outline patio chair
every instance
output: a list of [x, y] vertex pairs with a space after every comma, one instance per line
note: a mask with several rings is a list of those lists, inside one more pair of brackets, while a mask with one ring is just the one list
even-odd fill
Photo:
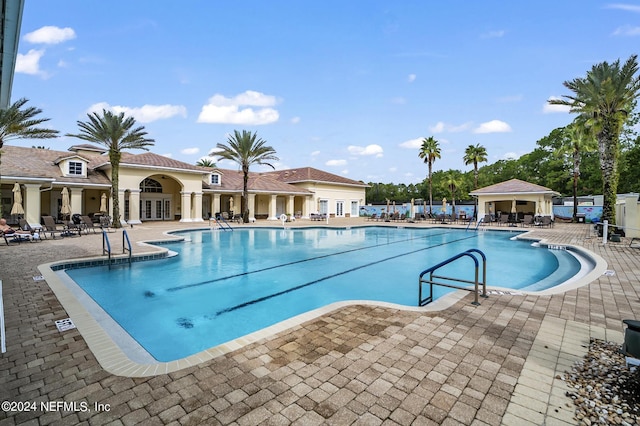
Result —
[[62, 237], [65, 231], [64, 228], [60, 228], [56, 223], [54, 218], [51, 216], [42, 216], [43, 234], [49, 233], [54, 240], [55, 238], [55, 234], [58, 233]]
[[377, 213], [373, 213], [372, 215], [367, 218], [367, 221], [376, 221], [377, 219]]
[[523, 221], [521, 222], [521, 226], [523, 227], [528, 226], [533, 226], [534, 224], [534, 216], [532, 215], [526, 214], [525, 216], [524, 214]]
[[[24, 231], [29, 232], [29, 233], [34, 241], [40, 241], [41, 237], [40, 232], [40, 228], [36, 229], [33, 229], [29, 223], [24, 219], [19, 219], [19, 225], [21, 230]], [[46, 238], [46, 234], [42, 233], [42, 237]]]
[[82, 230], [83, 228], [86, 234], [90, 230], [94, 233], [96, 233], [96, 228], [97, 228], [94, 223], [90, 217], [86, 215], [85, 215], [80, 216]]

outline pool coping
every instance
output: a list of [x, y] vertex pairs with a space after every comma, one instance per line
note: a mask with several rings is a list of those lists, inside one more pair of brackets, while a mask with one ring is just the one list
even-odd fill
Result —
[[[91, 257], [46, 263], [38, 266], [43, 277], [73, 322], [101, 366], [108, 372], [115, 375], [127, 377], [147, 377], [170, 373], [194, 366], [229, 353], [248, 345], [273, 336], [341, 308], [356, 305], [367, 305], [414, 312], [436, 312], [448, 308], [463, 299], [470, 292], [459, 290], [449, 293], [426, 306], [416, 307], [384, 302], [364, 300], [356, 300], [336, 302], [298, 315], [270, 326], [178, 360], [167, 362], [144, 363], [133, 361], [115, 341], [57, 274], [63, 265], [105, 263], [105, 257]], [[603, 274], [607, 267], [606, 261], [594, 253], [580, 246], [564, 245], [593, 259], [594, 268], [583, 277], [566, 285], [562, 284], [551, 289], [530, 292], [492, 287], [498, 294], [547, 295], [562, 293], [588, 284]], [[136, 258], [166, 257], [170, 251], [157, 243], [181, 240], [175, 234], [185, 230], [175, 230], [162, 233], [172, 238], [159, 240], [146, 240], [136, 244], [153, 248], [153, 252], [147, 252], [132, 256]], [[545, 239], [533, 238], [526, 232], [515, 237], [538, 242], [542, 245], [549, 245]], [[117, 260], [125, 256], [116, 256]]]

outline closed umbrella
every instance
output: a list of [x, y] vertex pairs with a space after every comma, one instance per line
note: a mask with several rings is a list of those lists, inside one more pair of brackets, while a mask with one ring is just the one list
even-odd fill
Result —
[[412, 221], [414, 218], [414, 201], [415, 201], [412, 197], [411, 201], [410, 210], [409, 216]]
[[540, 216], [542, 213], [542, 200], [540, 197], [538, 201], [538, 207], [537, 212]]
[[68, 190], [65, 186], [60, 194], [62, 194], [62, 198], [61, 213], [63, 216], [70, 215], [71, 213], [70, 203]]
[[446, 211], [446, 207], [447, 199], [445, 198], [443, 198], [442, 203], [442, 209], [441, 209], [444, 214]]
[[22, 198], [20, 185], [16, 182], [13, 189], [14, 198], [14, 202], [11, 211], [11, 215], [20, 215], [24, 214], [24, 210], [22, 204]]
[[512, 201], [511, 212], [511, 222], [510, 226], [516, 226], [515, 224], [517, 221], [517, 213], [516, 200], [514, 197]]
[[230, 211], [233, 211], [234, 209], [234, 198], [235, 197], [231, 196], [229, 202], [229, 207]]
[[100, 209], [98, 210], [102, 213], [107, 213], [107, 197], [106, 193], [102, 193], [101, 198]]

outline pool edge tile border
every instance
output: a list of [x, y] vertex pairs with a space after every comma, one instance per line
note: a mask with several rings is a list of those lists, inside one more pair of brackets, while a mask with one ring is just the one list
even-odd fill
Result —
[[[417, 312], [436, 312], [446, 309], [464, 298], [470, 293], [463, 291], [452, 292], [423, 307], [415, 307], [383, 302], [364, 300], [356, 300], [336, 302], [298, 315], [265, 328], [183, 358], [169, 362], [141, 363], [133, 361], [111, 337], [100, 323], [77, 298], [60, 278], [54, 269], [57, 265], [73, 263], [74, 259], [47, 263], [37, 266], [45, 280], [73, 322], [101, 366], [108, 372], [115, 375], [127, 377], [150, 377], [174, 372], [206, 362], [275, 335], [339, 309], [356, 305], [363, 305]], [[85, 258], [76, 260], [83, 262], [103, 259], [101, 258]]]

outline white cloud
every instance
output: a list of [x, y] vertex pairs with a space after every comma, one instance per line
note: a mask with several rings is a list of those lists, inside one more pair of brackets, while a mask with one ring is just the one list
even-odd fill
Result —
[[412, 74], [414, 73], [410, 74], [409, 75], [407, 80], [410, 84], [411, 83], [415, 81], [417, 77], [416, 74]]
[[[248, 90], [232, 98], [228, 98], [222, 95], [218, 94], [211, 97], [206, 105], [203, 106], [198, 118], [196, 122], [209, 123], [219, 123], [234, 124], [257, 125], [269, 124], [278, 121], [279, 117], [278, 111], [270, 107], [276, 105], [278, 101], [274, 96], [266, 95], [262, 93]], [[260, 108], [254, 110], [251, 106]], [[248, 106], [248, 108], [240, 108], [244, 106]]]
[[608, 8], [612, 9], [616, 9], [633, 12], [640, 13], [640, 6], [638, 5], [624, 4], [611, 4], [606, 6]]
[[165, 153], [163, 154], [159, 154], [163, 156], [164, 156], [168, 158], [172, 158], [173, 154], [169, 153]]
[[507, 31], [501, 30], [493, 30], [495, 31], [490, 31], [481, 35], [481, 38], [500, 38], [504, 36], [506, 32]]
[[319, 155], [321, 151], [317, 150], [315, 152], [314, 150], [311, 154], [311, 156], [315, 156]]
[[559, 105], [551, 104], [547, 101], [554, 100], [559, 100], [562, 98], [554, 96], [550, 96], [543, 106], [543, 113], [547, 114], [550, 113], [569, 113], [570, 111], [570, 106], [564, 105]]
[[617, 28], [616, 29], [613, 33], [614, 36], [640, 36], [640, 27], [636, 26], [625, 25]]
[[293, 124], [297, 124], [301, 121], [300, 117], [294, 117], [289, 121]]
[[39, 65], [40, 60], [44, 54], [45, 50], [43, 49], [40, 50], [32, 49], [26, 54], [22, 54], [18, 53], [16, 59], [15, 73], [22, 73], [32, 75], [39, 75], [45, 77], [47, 74], [40, 70]]
[[396, 167], [390, 167], [388, 170], [389, 172], [394, 173], [399, 169]]
[[342, 159], [337, 159], [339, 160], [330, 160], [325, 163], [326, 166], [343, 166], [347, 165], [347, 161]]
[[491, 120], [491, 121], [483, 123], [473, 131], [475, 133], [498, 133], [511, 132], [511, 127], [505, 122], [498, 120]]
[[348, 152], [353, 155], [365, 156], [369, 156], [373, 155], [379, 158], [383, 156], [383, 148], [379, 145], [375, 144], [371, 144], [364, 147], [351, 145], [347, 147]]
[[200, 150], [196, 147], [191, 147], [193, 148], [185, 148], [180, 151], [182, 153], [180, 154], [191, 155], [198, 154]]
[[399, 144], [399, 147], [409, 149], [419, 149], [422, 145], [422, 143], [424, 139], [423, 137], [419, 137], [419, 138], [408, 140]]
[[435, 126], [430, 126], [429, 129], [431, 133], [441, 133], [445, 132], [454, 133], [462, 132], [467, 130], [471, 127], [471, 123], [464, 123], [460, 125], [453, 125], [442, 122], [438, 122]]
[[24, 37], [25, 41], [35, 44], [57, 44], [77, 38], [75, 32], [72, 28], [61, 28], [53, 26], [45, 26], [30, 33], [27, 33]]
[[342, 175], [347, 175], [349, 174], [349, 170], [347, 169], [343, 169], [341, 172]]
[[112, 106], [105, 102], [101, 102], [90, 106], [87, 112], [90, 113], [96, 112], [100, 113], [104, 109], [118, 114], [124, 112], [126, 116], [131, 116], [141, 123], [148, 123], [159, 120], [166, 119], [176, 116], [186, 117], [187, 113], [185, 106], [164, 104], [166, 105], [145, 105], [139, 108], [122, 106]]
[[503, 159], [508, 160], [515, 160], [519, 158], [520, 157], [517, 153], [513, 152], [508, 152], [503, 155]]

